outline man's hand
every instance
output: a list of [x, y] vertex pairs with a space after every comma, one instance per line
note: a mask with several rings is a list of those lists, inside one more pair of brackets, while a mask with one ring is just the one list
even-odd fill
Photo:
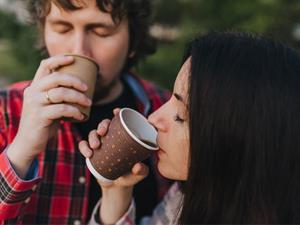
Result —
[[8, 148], [7, 153], [9, 159], [20, 176], [23, 177], [26, 173], [32, 161], [36, 155], [45, 150], [48, 139], [56, 132], [56, 121], [63, 117], [72, 117], [78, 120], [85, 118], [78, 109], [70, 104], [68, 103], [73, 103], [85, 106], [91, 106], [91, 100], [86, 97], [84, 93], [87, 89], [87, 85], [85, 84], [77, 78], [71, 75], [54, 72], [59, 67], [73, 63], [74, 58], [70, 56], [58, 55], [42, 61], [30, 86], [26, 88], [24, 92], [22, 112], [19, 128], [16, 136], [13, 142]]

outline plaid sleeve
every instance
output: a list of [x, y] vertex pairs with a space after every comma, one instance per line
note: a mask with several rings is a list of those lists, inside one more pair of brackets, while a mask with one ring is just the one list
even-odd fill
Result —
[[37, 186], [37, 184], [41, 179], [36, 177], [31, 180], [23, 180], [17, 176], [8, 159], [5, 151], [0, 154], [0, 215], [0, 223], [1, 221], [22, 216], [22, 213], [30, 201], [30, 196]]
[[5, 97], [4, 99], [0, 93], [0, 152], [2, 152], [4, 150], [8, 143], [7, 142], [7, 136], [5, 134], [6, 126], [7, 114], [5, 108], [6, 103], [5, 101]]
[[[18, 91], [10, 91], [7, 89], [3, 90], [0, 90], [0, 163], [0, 224], [4, 224], [11, 223], [11, 221], [19, 220], [22, 216], [24, 209], [30, 201], [30, 195], [36, 188], [40, 178], [37, 178], [29, 180], [21, 180], [15, 172], [7, 157], [5, 149], [9, 144], [13, 137], [17, 129], [17, 121], [18, 115], [21, 109], [21, 97]], [[34, 168], [32, 173], [28, 175], [28, 179], [30, 175], [36, 176]], [[16, 224], [17, 222], [13, 223]]]

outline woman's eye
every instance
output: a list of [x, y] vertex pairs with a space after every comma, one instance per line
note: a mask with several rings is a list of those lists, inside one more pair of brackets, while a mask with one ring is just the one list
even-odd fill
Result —
[[174, 121], [182, 123], [184, 122], [184, 119], [183, 119], [177, 115], [174, 116]]

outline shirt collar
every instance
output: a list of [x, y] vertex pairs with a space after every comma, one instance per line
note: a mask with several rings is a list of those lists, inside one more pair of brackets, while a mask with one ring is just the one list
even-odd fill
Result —
[[145, 90], [137, 78], [135, 78], [132, 74], [128, 73], [125, 73], [124, 72], [123, 77], [125, 81], [129, 86], [133, 92], [133, 93], [143, 105], [143, 112], [144, 116], [148, 115], [150, 113], [151, 105], [150, 101]]

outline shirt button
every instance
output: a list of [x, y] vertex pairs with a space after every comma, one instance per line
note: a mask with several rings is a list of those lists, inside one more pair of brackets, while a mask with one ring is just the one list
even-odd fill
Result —
[[82, 177], [79, 177], [78, 181], [79, 179], [79, 183], [84, 184], [86, 180], [85, 177], [81, 176]]
[[28, 204], [30, 202], [31, 198], [29, 197], [25, 199], [25, 203]]
[[35, 191], [37, 189], [37, 185], [36, 184], [32, 187], [32, 191]]
[[75, 220], [73, 224], [76, 225], [81, 225], [81, 221], [79, 220]]

